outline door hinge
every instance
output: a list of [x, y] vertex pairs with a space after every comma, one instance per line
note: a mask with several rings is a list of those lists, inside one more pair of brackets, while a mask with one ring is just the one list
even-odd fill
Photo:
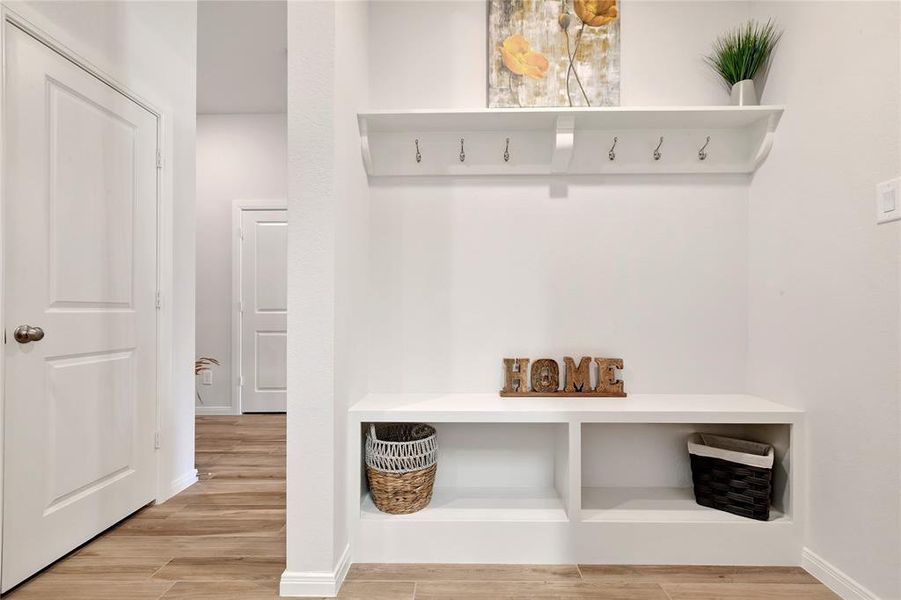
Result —
[[156, 165], [157, 169], [162, 169], [163, 167], [163, 160], [162, 153], [158, 150], [156, 154]]
[[243, 314], [244, 312], [243, 301], [238, 301], [238, 310], [239, 314]]
[[244, 233], [243, 228], [238, 228], [238, 236], [240, 240], [243, 240], [244, 238]]
[[238, 385], [239, 387], [243, 387], [244, 385], [244, 379], [242, 374], [238, 379]]
[[159, 310], [161, 307], [161, 292], [157, 291], [155, 295], [155, 308]]
[[157, 430], [157, 432], [154, 432], [154, 449], [160, 449], [161, 446], [160, 441], [160, 434]]

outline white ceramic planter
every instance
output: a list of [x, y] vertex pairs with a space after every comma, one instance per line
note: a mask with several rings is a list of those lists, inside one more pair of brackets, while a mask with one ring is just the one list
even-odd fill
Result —
[[731, 101], [732, 105], [741, 106], [750, 106], [759, 104], [758, 98], [753, 79], [748, 79], [737, 82], [731, 87]]

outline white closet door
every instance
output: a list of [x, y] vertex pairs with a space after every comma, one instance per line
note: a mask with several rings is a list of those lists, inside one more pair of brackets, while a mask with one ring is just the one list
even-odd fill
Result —
[[286, 408], [286, 336], [287, 214], [285, 210], [243, 210], [242, 216], [241, 273], [241, 412], [284, 412]]
[[[6, 24], [4, 255], [5, 359], [4, 469], [2, 587], [5, 591], [154, 499], [155, 483], [154, 435], [156, 416], [156, 175], [157, 119], [149, 112], [17, 28]], [[31, 336], [14, 338], [17, 327]]]

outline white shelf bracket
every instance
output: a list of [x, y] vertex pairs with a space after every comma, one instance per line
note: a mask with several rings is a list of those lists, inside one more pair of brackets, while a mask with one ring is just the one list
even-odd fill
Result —
[[773, 146], [775, 136], [775, 132], [782, 113], [769, 115], [767, 122], [766, 128], [757, 151], [751, 162], [749, 172], [755, 172], [761, 166], [768, 156]]
[[573, 151], [575, 120], [574, 116], [568, 115], [562, 115], [557, 117], [556, 124], [555, 147], [552, 159], [551, 172], [555, 174], [565, 173], [568, 170]]
[[368, 133], [368, 123], [364, 118], [360, 118], [358, 121], [360, 135], [361, 153], [365, 169], [367, 174], [372, 174], [372, 164]]

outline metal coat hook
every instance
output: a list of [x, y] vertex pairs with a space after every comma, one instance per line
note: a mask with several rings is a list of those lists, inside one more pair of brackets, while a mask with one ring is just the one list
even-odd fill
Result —
[[698, 158], [702, 161], [706, 159], [708, 155], [706, 149], [709, 144], [711, 139], [709, 135], [708, 137], [707, 135], [705, 144], [701, 148], [698, 153]]
[[460, 140], [460, 149], [459, 158], [460, 162], [464, 162], [465, 161], [464, 140], [462, 137]]
[[608, 157], [610, 161], [614, 161], [616, 156], [615, 152], [615, 148], [617, 144], [618, 140], [618, 137], [614, 137], [613, 140], [613, 144], [610, 149], [608, 153]]
[[509, 162], [510, 156], [509, 150], [509, 146], [510, 138], [506, 138], [506, 142], [505, 149], [503, 157], [505, 162]]
[[660, 149], [662, 145], [664, 138], [661, 136], [659, 140], [658, 144], [653, 153], [653, 156], [654, 160], [660, 160], [661, 156]]
[[419, 138], [415, 139], [415, 145], [416, 149], [415, 158], [417, 163], [421, 163], [422, 157], [419, 146]]

